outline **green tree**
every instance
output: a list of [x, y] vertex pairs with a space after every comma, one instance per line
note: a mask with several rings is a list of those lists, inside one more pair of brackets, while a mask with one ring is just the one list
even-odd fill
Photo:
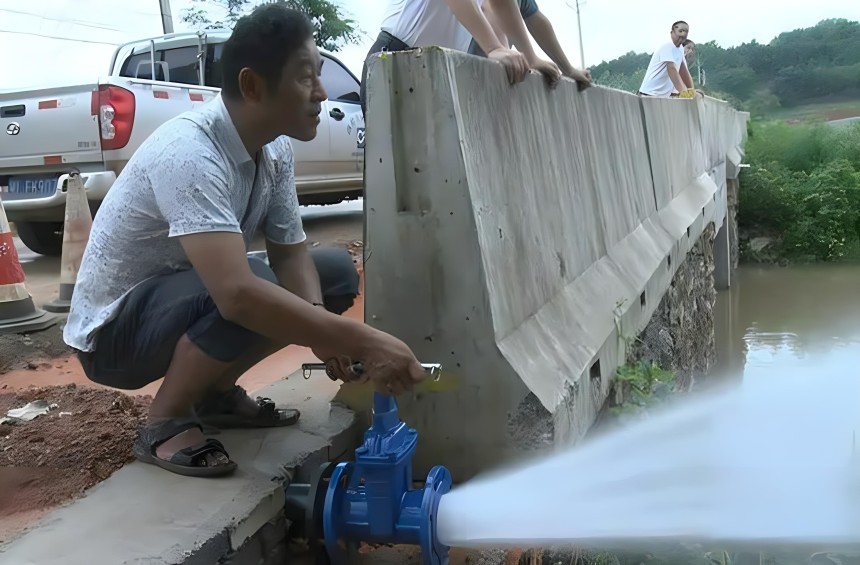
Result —
[[[207, 9], [199, 5], [185, 10], [181, 18], [182, 21], [196, 27], [203, 29], [232, 29], [238, 19], [243, 15], [250, 5], [250, 0], [216, 0], [228, 11], [224, 19], [216, 20], [211, 19], [210, 15]], [[200, 4], [201, 0], [194, 0], [195, 3]]]
[[358, 29], [355, 21], [344, 14], [338, 4], [329, 0], [277, 0], [292, 8], [306, 14], [313, 23], [315, 30], [315, 39], [317, 46], [332, 52], [337, 51], [345, 45], [359, 42]]
[[[313, 24], [315, 41], [318, 47], [331, 51], [337, 51], [346, 45], [359, 42], [359, 30], [355, 21], [346, 15], [338, 2], [331, 0], [268, 0], [268, 2], [278, 2], [306, 14]], [[238, 19], [253, 7], [250, 0], [217, 0], [228, 12], [223, 19], [213, 20], [207, 10], [199, 6], [186, 9], [181, 18], [184, 22], [203, 29], [216, 29], [223, 28], [232, 29]]]
[[[697, 63], [706, 70], [707, 81], [704, 88], [707, 92], [726, 92], [747, 108], [768, 109], [806, 104], [827, 97], [860, 98], [860, 22], [843, 19], [822, 20], [815, 26], [782, 33], [766, 45], [755, 41], [727, 48], [705, 38], [690, 38], [697, 41]], [[600, 63], [592, 68], [592, 73], [598, 83], [616, 85], [624, 83], [647, 68], [651, 54], [630, 52], [612, 61]]]

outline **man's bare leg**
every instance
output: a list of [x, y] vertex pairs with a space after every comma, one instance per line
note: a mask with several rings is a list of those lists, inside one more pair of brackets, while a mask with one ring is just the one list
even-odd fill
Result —
[[250, 347], [233, 363], [227, 368], [218, 381], [195, 408], [198, 416], [203, 422], [216, 428], [251, 427], [268, 427], [290, 425], [294, 424], [300, 416], [300, 412], [294, 409], [265, 406], [255, 400], [243, 389], [237, 386], [238, 379], [256, 364], [278, 351], [281, 347], [266, 341], [262, 341]]
[[[264, 343], [252, 348], [244, 354], [233, 364], [226, 368], [222, 375], [212, 389], [216, 392], [226, 392], [232, 389], [240, 377], [262, 360], [277, 352], [280, 348], [273, 344], [269, 343]], [[259, 411], [259, 406], [250, 396], [246, 396], [236, 407], [236, 413], [242, 416], [253, 417]]]
[[[185, 334], [177, 343], [172, 359], [162, 384], [154, 398], [149, 413], [149, 421], [153, 423], [172, 418], [193, 418], [193, 404], [218, 383], [230, 365], [212, 358], [201, 351]], [[156, 450], [157, 457], [167, 460], [178, 451], [199, 444], [206, 439], [199, 428], [192, 428], [181, 433], [161, 444]], [[228, 457], [221, 453], [205, 455], [208, 467], [229, 463]]]

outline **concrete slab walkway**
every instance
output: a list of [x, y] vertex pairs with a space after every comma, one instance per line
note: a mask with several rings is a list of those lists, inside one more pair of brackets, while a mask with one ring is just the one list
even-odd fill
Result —
[[[302, 418], [296, 427], [261, 430], [229, 430], [218, 435], [239, 465], [236, 474], [228, 478], [208, 479], [182, 477], [143, 463], [135, 462], [118, 471], [78, 500], [49, 514], [28, 532], [0, 548], [0, 562], [18, 565], [173, 564], [235, 563], [236, 552], [258, 554], [242, 557], [241, 563], [266, 563], [258, 558], [287, 533], [283, 518], [284, 486], [290, 472], [296, 472], [300, 478], [325, 461], [351, 456], [364, 427], [350, 410], [330, 403], [338, 387], [319, 374], [306, 381], [298, 371], [286, 379], [260, 390], [258, 394], [302, 410]], [[260, 542], [256, 534], [267, 527], [268, 542]]]

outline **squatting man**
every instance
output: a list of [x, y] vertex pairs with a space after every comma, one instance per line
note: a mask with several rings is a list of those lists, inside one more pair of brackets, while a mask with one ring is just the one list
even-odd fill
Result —
[[[313, 39], [313, 26], [303, 14], [276, 3], [263, 5], [238, 21], [222, 52], [223, 89], [210, 103], [165, 122], [137, 150], [106, 197], [94, 221], [77, 280], [64, 339], [76, 351], [89, 380], [118, 389], [137, 389], [164, 377], [133, 447], [136, 458], [184, 475], [213, 476], [231, 473], [237, 466], [221, 443], [204, 435], [204, 425], [220, 428], [240, 426], [269, 427], [295, 424], [299, 411], [278, 407], [268, 399], [252, 399], [235, 381], [251, 366], [290, 343], [309, 347], [343, 382], [357, 379], [348, 370], [353, 361], [362, 361], [365, 371], [360, 379], [373, 381], [377, 390], [397, 394], [410, 389], [426, 375], [410, 348], [399, 339], [341, 315], [357, 295], [358, 276], [347, 251], [307, 249], [295, 187], [293, 151], [289, 137], [306, 142], [316, 137], [322, 102], [328, 97], [320, 81], [322, 59]], [[246, 255], [256, 231], [265, 234], [268, 263]]]

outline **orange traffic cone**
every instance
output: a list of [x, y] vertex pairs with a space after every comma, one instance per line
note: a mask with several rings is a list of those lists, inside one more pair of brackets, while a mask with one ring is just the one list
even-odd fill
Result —
[[23, 333], [43, 330], [55, 324], [57, 320], [55, 316], [37, 308], [34, 303], [25, 285], [25, 275], [21, 266], [10, 227], [0, 198], [0, 334]]
[[67, 188], [59, 290], [59, 297], [43, 307], [50, 312], [65, 313], [69, 312], [77, 276], [89, 237], [92, 225], [92, 217], [83, 183], [78, 173], [70, 173], [67, 183]]

